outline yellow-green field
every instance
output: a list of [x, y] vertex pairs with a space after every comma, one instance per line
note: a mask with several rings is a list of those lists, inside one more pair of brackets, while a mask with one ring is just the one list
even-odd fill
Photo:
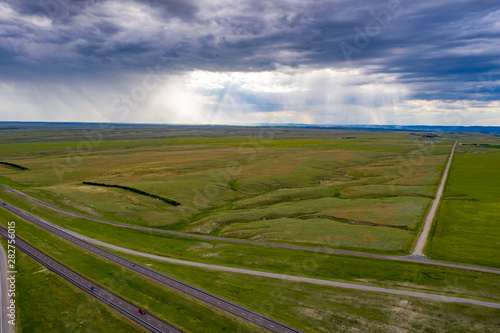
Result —
[[[6, 139], [0, 146], [3, 160], [27, 167], [27, 172], [0, 165], [0, 182], [57, 206], [101, 218], [137, 225], [246, 239], [318, 245], [328, 247], [387, 253], [408, 253], [418, 232], [425, 213], [432, 199], [453, 140], [445, 136], [435, 138], [432, 144], [428, 144], [429, 139], [419, 133], [297, 129], [228, 127], [225, 132], [219, 129], [134, 129], [94, 131], [87, 129], [60, 130], [59, 136], [49, 129], [28, 131], [3, 131], [0, 136]], [[119, 189], [84, 185], [83, 180], [131, 187], [180, 202], [182, 206], [174, 207], [156, 199]]]

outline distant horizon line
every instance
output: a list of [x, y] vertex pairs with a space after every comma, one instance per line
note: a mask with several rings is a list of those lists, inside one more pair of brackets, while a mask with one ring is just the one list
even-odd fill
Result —
[[256, 123], [222, 124], [224, 123], [216, 124], [210, 124], [206, 123], [202, 124], [179, 123], [144, 123], [122, 122], [108, 122], [104, 121], [100, 122], [86, 121], [17, 121], [7, 120], [9, 121], [0, 120], [0, 124], [78, 124], [84, 124], [97, 125], [101, 124], [124, 125], [135, 125], [158, 126], [228, 126], [247, 127], [270, 126], [282, 126], [305, 127], [364, 127], [362, 128], [371, 127], [383, 127], [398, 128], [421, 127], [432, 127], [455, 128], [500, 128], [500, 126], [490, 125], [434, 125], [420, 124], [412, 125], [390, 124], [328, 124], [310, 123], [312, 124], [304, 123]]

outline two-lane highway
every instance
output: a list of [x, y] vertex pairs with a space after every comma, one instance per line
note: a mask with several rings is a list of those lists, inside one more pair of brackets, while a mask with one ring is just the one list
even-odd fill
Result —
[[[16, 248], [22, 251], [49, 269], [81, 289], [139, 324], [152, 332], [165, 333], [181, 333], [182, 331], [171, 324], [151, 314], [147, 313], [143, 315], [139, 313], [140, 307], [129, 302], [101, 286], [86, 278], [67, 267], [38, 250], [18, 237], [16, 237], [15, 242]], [[9, 239], [7, 230], [0, 226], [0, 236]]]

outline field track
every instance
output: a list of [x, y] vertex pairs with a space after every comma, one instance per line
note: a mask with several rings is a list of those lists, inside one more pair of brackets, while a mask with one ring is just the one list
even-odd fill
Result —
[[445, 169], [443, 173], [441, 181], [438, 189], [436, 193], [436, 197], [433, 202], [431, 207], [426, 217], [422, 231], [419, 237], [415, 247], [412, 253], [413, 256], [424, 256], [423, 250], [427, 241], [430, 230], [442, 196], [451, 164], [457, 142], [456, 140], [453, 146]]

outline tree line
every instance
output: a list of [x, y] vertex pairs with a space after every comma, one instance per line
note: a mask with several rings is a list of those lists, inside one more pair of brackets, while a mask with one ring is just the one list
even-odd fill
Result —
[[30, 170], [27, 168], [13, 163], [5, 162], [0, 162], [0, 164], [6, 165], [9, 166], [22, 170]]
[[151, 197], [165, 202], [174, 206], [178, 206], [182, 204], [173, 200], [156, 195], [137, 189], [130, 187], [126, 186], [116, 185], [101, 183], [90, 182], [84, 181], [85, 182], [81, 182], [86, 185], [90, 185], [108, 187], [118, 188], [126, 190], [142, 195]]

